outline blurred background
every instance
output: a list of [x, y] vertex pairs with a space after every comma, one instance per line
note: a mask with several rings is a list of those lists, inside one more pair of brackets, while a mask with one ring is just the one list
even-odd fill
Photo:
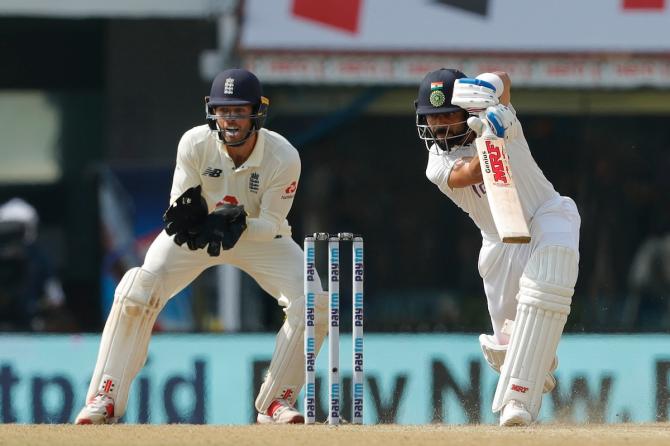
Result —
[[[638, 332], [667, 333], [670, 328], [670, 212], [667, 196], [670, 183], [670, 4], [665, 0], [565, 0], [558, 2], [527, 0], [119, 0], [112, 2], [81, 0], [0, 0], [0, 327], [8, 332], [100, 333], [118, 281], [127, 268], [140, 265], [151, 241], [161, 230], [161, 215], [167, 206], [177, 144], [183, 132], [204, 122], [204, 98], [217, 71], [243, 66], [257, 73], [271, 102], [266, 127], [287, 137], [302, 154], [302, 178], [289, 219], [297, 243], [314, 231], [362, 233], [366, 243], [366, 332], [472, 333], [491, 332], [477, 261], [481, 238], [472, 221], [425, 178], [427, 152], [417, 136], [413, 103], [419, 82], [426, 72], [441, 67], [457, 68], [472, 76], [490, 70], [507, 70], [513, 81], [512, 99], [537, 162], [560, 193], [574, 198], [582, 217], [580, 274], [566, 331], [575, 333]], [[284, 317], [274, 302], [248, 276], [228, 267], [209, 270], [170, 302], [158, 321], [156, 331], [197, 333], [276, 332]]]
[[[470, 220], [424, 177], [427, 155], [415, 132], [413, 104], [418, 83], [427, 71], [443, 66], [459, 68], [471, 76], [498, 68], [511, 73], [514, 102], [536, 160], [560, 193], [575, 198], [582, 217], [580, 274], [568, 331], [667, 331], [670, 326], [670, 208], [665, 197], [669, 188], [670, 38], [667, 29], [669, 7], [664, 0], [593, 1], [581, 18], [546, 2], [516, 1], [506, 10], [499, 1], [391, 1], [228, 0], [115, 2], [3, 0], [0, 4], [0, 123], [1, 135], [0, 204], [19, 197], [34, 209], [38, 221], [28, 254], [11, 251], [13, 227], [7, 217], [2, 228], [2, 327], [7, 330], [100, 331], [118, 278], [130, 267], [140, 265], [150, 243], [161, 228], [161, 216], [167, 204], [178, 139], [187, 129], [204, 122], [203, 98], [215, 73], [228, 67], [245, 66], [260, 76], [272, 105], [266, 127], [284, 134], [299, 150], [304, 164], [299, 193], [289, 217], [297, 242], [312, 231], [355, 231], [366, 236], [368, 326], [371, 331], [486, 331], [489, 325], [481, 281], [476, 268], [480, 236]], [[275, 304], [249, 278], [232, 270], [209, 271], [170, 304], [161, 318], [161, 329], [185, 331], [274, 331], [283, 319]], [[33, 274], [46, 284], [49, 276], [60, 281], [62, 297], [54, 298], [33, 279], [16, 280]], [[518, 17], [542, 11], [544, 20], [527, 22]], [[598, 25], [589, 19], [589, 11], [601, 15]]]

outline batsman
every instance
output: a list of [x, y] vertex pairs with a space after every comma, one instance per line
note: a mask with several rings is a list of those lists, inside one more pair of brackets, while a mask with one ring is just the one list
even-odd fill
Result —
[[[573, 200], [558, 194], [535, 162], [511, 102], [511, 82], [506, 72], [484, 73], [472, 79], [458, 70], [442, 68], [427, 74], [420, 84], [415, 106], [417, 131], [429, 152], [426, 175], [441, 191], [469, 215], [482, 233], [482, 245], [479, 256], [478, 269], [483, 281], [493, 331], [492, 335], [482, 334], [479, 339], [484, 358], [500, 375], [493, 401], [492, 412], [500, 412], [500, 426], [527, 426], [538, 418], [543, 394], [551, 391], [557, 384], [552, 374], [558, 364], [556, 352], [570, 308], [578, 273], [580, 216]], [[474, 139], [486, 132], [504, 140], [511, 177], [517, 190], [520, 204], [519, 213], [530, 232], [530, 242], [522, 244], [503, 243], [496, 226], [488, 198], [495, 200], [495, 195], [488, 196]], [[495, 215], [499, 221], [511, 216]]]
[[[84, 407], [76, 417], [76, 424], [112, 424], [125, 414], [130, 384], [145, 363], [152, 329], [157, 316], [168, 300], [192, 281], [205, 269], [214, 265], [231, 264], [246, 272], [285, 309], [285, 321], [278, 333], [271, 363], [255, 403], [258, 412], [257, 421], [264, 424], [304, 423], [304, 418], [294, 407], [296, 397], [304, 384], [304, 328], [303, 251], [293, 240], [287, 218], [297, 189], [301, 167], [298, 151], [282, 136], [263, 127], [270, 101], [262, 95], [261, 83], [253, 73], [240, 68], [222, 71], [213, 81], [209, 97], [205, 98], [206, 124], [195, 127], [185, 133], [179, 142], [169, 206], [164, 215], [165, 228], [152, 243], [142, 266], [127, 271], [116, 288], [114, 301], [102, 335], [98, 356]], [[318, 351], [327, 332], [327, 296], [319, 288], [316, 293], [316, 320], [315, 347]]]

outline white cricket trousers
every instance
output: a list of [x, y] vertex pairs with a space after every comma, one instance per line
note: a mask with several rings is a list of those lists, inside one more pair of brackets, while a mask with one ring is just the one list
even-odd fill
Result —
[[241, 240], [230, 250], [222, 250], [220, 255], [216, 257], [209, 256], [205, 249], [191, 251], [185, 244], [179, 247], [163, 230], [152, 244], [147, 253], [142, 268], [159, 276], [165, 295], [162, 302], [165, 302], [185, 287], [207, 268], [215, 265], [228, 264], [235, 266], [249, 274], [265, 291], [278, 300], [280, 305], [285, 306], [303, 295], [303, 251], [291, 237], [285, 236], [267, 241], [249, 241]]
[[541, 247], [553, 245], [567, 247], [579, 253], [579, 233], [581, 221], [577, 208], [573, 200], [567, 197], [559, 196], [549, 201], [539, 208], [530, 222], [531, 243], [527, 244], [503, 244], [497, 236], [489, 236], [483, 233], [483, 241], [479, 256], [478, 269], [483, 281], [490, 316], [493, 328], [494, 336], [500, 345], [507, 345], [510, 337], [501, 330], [506, 319], [515, 320], [517, 309], [516, 297], [519, 290], [519, 281], [532, 254]]
[[[192, 251], [185, 245], [177, 246], [165, 232], [161, 232], [154, 241], [148, 251], [142, 269], [153, 279], [150, 291], [160, 290], [154, 310], [161, 310], [168, 300], [187, 285], [205, 269], [214, 265], [226, 263], [236, 266], [250, 274], [262, 288], [278, 300], [279, 304], [286, 307], [294, 300], [300, 301], [303, 294], [303, 254], [301, 248], [289, 237], [277, 238], [266, 242], [239, 241], [233, 249], [222, 251], [218, 257], [210, 257], [204, 249]], [[116, 390], [115, 416], [121, 417], [125, 411], [130, 383], [146, 358], [147, 347], [152, 327], [127, 317], [119, 318], [120, 309], [112, 307], [103, 335], [94, 374], [90, 384], [87, 399], [93, 398], [107, 375], [121, 381]], [[143, 330], [132, 337], [122, 336], [130, 330], [139, 330], [138, 326]], [[117, 292], [128, 292], [128, 282], [125, 286], [117, 287]], [[129, 296], [118, 296], [114, 299], [125, 299]]]

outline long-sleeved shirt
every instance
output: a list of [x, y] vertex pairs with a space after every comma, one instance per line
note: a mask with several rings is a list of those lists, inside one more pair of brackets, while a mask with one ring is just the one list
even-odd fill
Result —
[[202, 195], [206, 201], [210, 212], [224, 203], [244, 205], [247, 215], [247, 228], [241, 239], [259, 241], [271, 240], [279, 235], [291, 236], [291, 229], [286, 217], [291, 208], [299, 180], [301, 165], [298, 152], [287, 140], [277, 133], [264, 129], [259, 130], [256, 143], [250, 156], [242, 165], [236, 167], [225, 146], [205, 124], [188, 130], [181, 139], [178, 148], [176, 165], [171, 192], [171, 202], [175, 201], [187, 188], [202, 185]]
[[[431, 148], [426, 171], [427, 178], [471, 217], [484, 236], [495, 239], [498, 237], [483, 183], [466, 187], [453, 189], [448, 186], [448, 178], [456, 162], [464, 157], [478, 157], [475, 143], [461, 146], [449, 152], [441, 150], [435, 146]], [[520, 122], [516, 121], [514, 125], [518, 126], [516, 137], [505, 141], [512, 173], [526, 221], [530, 222], [538, 208], [558, 195], [552, 184], [548, 181], [534, 159], [523, 133]]]

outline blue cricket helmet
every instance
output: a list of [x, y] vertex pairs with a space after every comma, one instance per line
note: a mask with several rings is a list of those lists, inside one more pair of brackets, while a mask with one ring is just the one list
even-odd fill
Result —
[[212, 83], [209, 98], [209, 105], [212, 107], [228, 105], [259, 105], [262, 95], [262, 89], [260, 81], [254, 74], [247, 70], [235, 68], [223, 71], [216, 76]]
[[459, 70], [453, 69], [442, 68], [428, 73], [421, 82], [419, 87], [418, 96], [415, 102], [415, 106], [417, 114], [422, 115], [446, 113], [462, 110], [460, 107], [452, 105], [451, 102], [455, 81], [458, 79], [468, 77]]
[[213, 80], [209, 96], [205, 97], [206, 107], [206, 120], [211, 130], [218, 132], [221, 141], [226, 142], [218, 128], [214, 109], [219, 106], [252, 105], [252, 112], [249, 116], [253, 124], [252, 128], [246, 138], [235, 145], [243, 143], [252, 135], [263, 127], [269, 106], [269, 99], [263, 96], [262, 86], [258, 78], [251, 72], [245, 69], [234, 68], [222, 71]]
[[457, 134], [450, 134], [449, 128], [455, 124], [437, 126], [443, 128], [446, 132], [443, 137], [439, 137], [427, 123], [426, 115], [445, 114], [462, 111], [464, 120], [456, 124], [461, 125], [467, 121], [467, 112], [460, 107], [451, 104], [455, 81], [458, 79], [468, 77], [462, 72], [455, 69], [440, 68], [427, 74], [420, 84], [417, 98], [414, 102], [416, 113], [416, 126], [419, 138], [425, 143], [426, 148], [430, 151], [436, 144], [439, 149], [449, 151], [456, 147], [471, 141], [471, 130], [466, 126], [464, 132]]

